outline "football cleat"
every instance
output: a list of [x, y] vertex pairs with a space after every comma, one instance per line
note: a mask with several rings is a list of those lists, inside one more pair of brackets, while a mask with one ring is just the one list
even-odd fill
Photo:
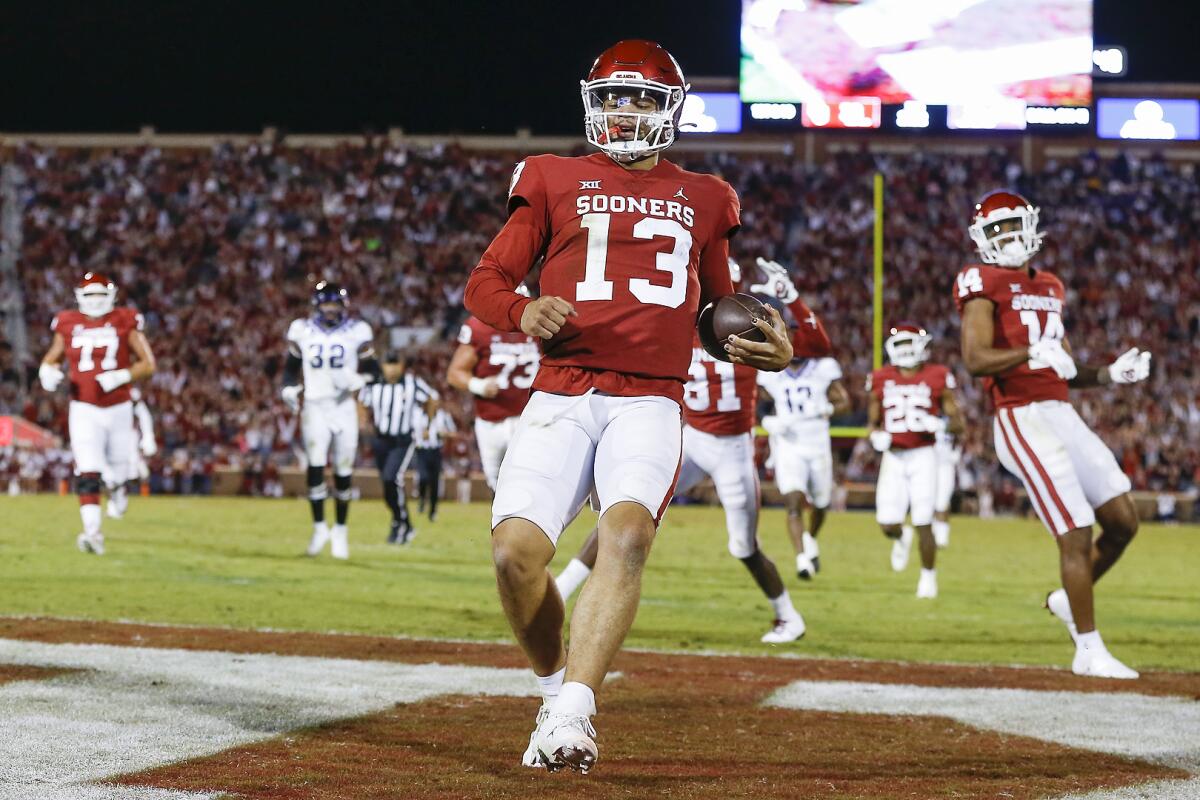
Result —
[[522, 766], [533, 768], [546, 768], [539, 756], [536, 743], [537, 736], [540, 726], [544, 723], [550, 712], [550, 702], [544, 700], [538, 711], [535, 721], [535, 727], [530, 735], [528, 746], [522, 757]]
[[761, 643], [779, 644], [797, 641], [805, 636], [806, 628], [803, 618], [798, 615], [795, 619], [787, 620], [778, 619], [774, 621], [773, 628], [761, 637]]
[[105, 551], [103, 535], [98, 533], [94, 535], [89, 535], [85, 533], [80, 533], [76, 541], [78, 549], [82, 552], [98, 555], [103, 555]]
[[390, 524], [388, 536], [386, 540], [388, 544], [397, 544], [400, 538], [402, 529], [402, 523], [398, 520], [393, 520]]
[[348, 528], [344, 525], [334, 525], [330, 534], [330, 546], [331, 556], [336, 559], [345, 560], [349, 558], [348, 537]]
[[[812, 576], [820, 571], [820, 553], [818, 544], [816, 538], [811, 534], [806, 531], [802, 535], [802, 542], [803, 554], [808, 560], [812, 567]], [[799, 558], [797, 562], [799, 569]]]
[[1072, 641], [1076, 641], [1078, 634], [1067, 594], [1062, 587], [1049, 593], [1046, 598], [1044, 606], [1052, 615], [1060, 620], [1066, 627]]
[[310, 558], [319, 555], [329, 541], [331, 536], [329, 528], [325, 522], [314, 523], [313, 533], [308, 547], [306, 553]]
[[114, 500], [111, 497], [106, 504], [106, 515], [112, 519], [122, 519], [125, 509]]
[[1110, 654], [1101, 642], [1098, 648], [1090, 649], [1083, 647], [1078, 647], [1072, 663], [1072, 673], [1082, 676], [1130, 680], [1139, 678], [1139, 673], [1125, 665]]
[[902, 528], [901, 538], [894, 540], [891, 553], [891, 565], [893, 570], [897, 572], [902, 572], [907, 566], [911, 548], [914, 537], [914, 530], [911, 526], [905, 525]]
[[809, 556], [803, 553], [796, 555], [796, 567], [798, 579], [807, 580], [811, 580], [817, 571], [817, 567]]
[[581, 714], [557, 714], [549, 713], [535, 732], [536, 748], [542, 763], [551, 773], [567, 767], [586, 775], [598, 760], [598, 749], [595, 742], [596, 732], [588, 716]]
[[922, 569], [915, 596], [919, 599], [936, 599], [938, 593], [938, 589], [936, 571], [930, 570]]

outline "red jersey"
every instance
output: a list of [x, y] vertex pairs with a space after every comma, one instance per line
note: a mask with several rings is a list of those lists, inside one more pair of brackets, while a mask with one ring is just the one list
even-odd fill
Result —
[[742, 434], [754, 428], [757, 397], [757, 370], [745, 365], [719, 361], [707, 353], [701, 346], [698, 333], [694, 336], [689, 380], [684, 388], [683, 416], [685, 424], [704, 432], [721, 436]]
[[568, 318], [558, 334], [542, 343], [542, 359], [533, 389], [574, 396], [593, 388], [617, 396], [660, 395], [680, 401], [689, 375], [693, 334], [699, 308], [713, 298], [733, 292], [727, 264], [729, 238], [740, 226], [738, 198], [731, 187], [718, 177], [688, 172], [666, 160], [645, 171], [627, 170], [600, 153], [584, 157], [532, 156], [516, 166], [510, 190], [508, 222], [489, 247], [468, 280], [464, 302], [476, 316], [501, 330], [519, 330], [520, 317], [530, 300], [512, 291], [539, 258], [544, 257], [539, 283], [541, 294], [559, 296], [573, 304], [578, 316]]
[[494, 398], [474, 397], [475, 411], [478, 418], [494, 422], [520, 415], [529, 399], [540, 356], [537, 343], [534, 338], [525, 334], [498, 331], [472, 316], [460, 329], [458, 342], [473, 349], [478, 359], [473, 370], [473, 376], [483, 378], [495, 378], [499, 391]]
[[[955, 284], [955, 301], [960, 313], [967, 302], [978, 297], [993, 301], [994, 347], [1004, 349], [1026, 347], [1042, 339], [1063, 339], [1065, 334], [1063, 316], [1066, 294], [1062, 282], [1050, 273], [1025, 268], [1009, 269], [986, 265], [969, 265], [960, 272]], [[1015, 407], [1043, 400], [1068, 400], [1068, 384], [1047, 365], [1027, 361], [999, 375], [984, 377], [984, 386], [996, 408]]]
[[71, 386], [71, 399], [102, 407], [113, 406], [130, 400], [131, 384], [125, 384], [106, 394], [95, 379], [102, 372], [128, 368], [131, 364], [130, 335], [134, 330], [144, 330], [144, 320], [141, 314], [131, 308], [115, 308], [103, 317], [89, 317], [76, 310], [59, 311], [51, 323], [51, 330], [61, 335], [65, 344], [65, 354]]
[[945, 390], [957, 388], [954, 376], [945, 365], [923, 364], [912, 375], [905, 375], [898, 367], [887, 365], [873, 371], [867, 381], [867, 390], [882, 403], [882, 429], [892, 435], [892, 449], [905, 450], [934, 445], [936, 435], [928, 430], [928, 418], [942, 415], [941, 399]]

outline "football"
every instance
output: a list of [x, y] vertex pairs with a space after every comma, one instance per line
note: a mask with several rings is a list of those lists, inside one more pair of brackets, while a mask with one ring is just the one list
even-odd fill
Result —
[[761, 342], [766, 341], [766, 335], [753, 324], [755, 319], [770, 320], [766, 308], [755, 296], [743, 293], [735, 293], [718, 298], [703, 309], [698, 318], [698, 329], [702, 345], [707, 352], [716, 359], [728, 362], [729, 358], [724, 346], [729, 336], [734, 335], [753, 341]]

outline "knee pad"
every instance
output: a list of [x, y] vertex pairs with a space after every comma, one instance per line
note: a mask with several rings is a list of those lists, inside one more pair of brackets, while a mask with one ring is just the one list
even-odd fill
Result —
[[334, 496], [337, 501], [348, 501], [352, 499], [352, 479], [350, 475], [334, 475], [334, 482], [335, 487]]
[[75, 484], [77, 495], [100, 495], [102, 484], [99, 473], [84, 473], [77, 476]]

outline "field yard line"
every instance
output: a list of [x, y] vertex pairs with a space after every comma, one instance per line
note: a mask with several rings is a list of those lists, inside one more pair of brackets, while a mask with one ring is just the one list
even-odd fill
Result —
[[537, 689], [527, 670], [309, 657], [79, 644], [54, 644], [0, 638], [0, 663], [80, 670], [46, 680], [17, 681], [0, 686], [0, 797], [32, 800], [195, 800], [206, 795], [96, 785], [102, 779], [204, 756], [270, 738], [286, 732], [339, 719], [355, 717], [447, 694], [535, 697]]
[[1159, 782], [1153, 791], [1149, 786], [1083, 795], [1089, 800], [1124, 800], [1128, 798], [1200, 798], [1200, 704], [1191, 698], [1155, 697], [1128, 692], [1096, 693], [990, 688], [947, 688], [838, 681], [795, 681], [773, 692], [763, 704], [783, 708], [833, 712], [947, 717], [977, 728], [1020, 735], [1073, 747], [1136, 758], [1183, 769], [1199, 776], [1188, 780]]

